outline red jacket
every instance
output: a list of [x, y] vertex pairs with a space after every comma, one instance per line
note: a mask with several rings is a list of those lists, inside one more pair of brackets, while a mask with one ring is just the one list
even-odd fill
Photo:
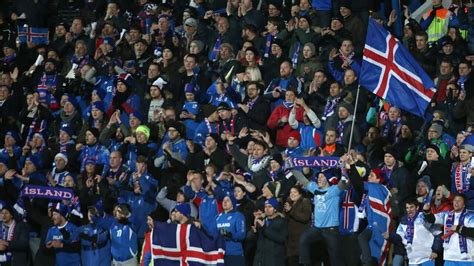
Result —
[[[287, 142], [289, 134], [294, 131], [291, 127], [288, 122], [281, 126], [278, 121], [283, 117], [289, 118], [289, 116], [291, 109], [287, 108], [282, 104], [274, 109], [267, 122], [267, 126], [271, 129], [276, 129], [276, 145], [283, 147], [287, 147]], [[299, 122], [303, 122], [304, 112], [304, 108], [297, 108], [296, 114], [296, 118]]]
[[434, 203], [434, 197], [432, 200], [430, 206], [431, 204], [431, 212], [434, 214], [445, 212], [453, 210], [453, 203], [452, 205], [454, 198], [454, 193], [450, 193], [450, 194], [449, 198], [443, 198], [441, 201], [441, 203], [437, 208]]

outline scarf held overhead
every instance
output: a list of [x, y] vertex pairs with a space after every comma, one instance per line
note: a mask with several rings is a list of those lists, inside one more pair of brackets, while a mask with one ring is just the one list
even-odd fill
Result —
[[321, 157], [317, 156], [319, 157], [291, 157], [287, 160], [287, 164], [286, 168], [303, 167], [318, 167], [331, 168], [335, 168], [339, 167], [340, 162], [339, 161], [340, 157]]
[[36, 186], [32, 185], [28, 185], [21, 191], [20, 198], [24, 196], [32, 198], [46, 198], [56, 200], [71, 200], [74, 196], [73, 190], [71, 189], [58, 187]]

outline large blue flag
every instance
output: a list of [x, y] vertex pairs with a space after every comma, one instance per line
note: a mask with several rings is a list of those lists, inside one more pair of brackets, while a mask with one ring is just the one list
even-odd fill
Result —
[[22, 26], [24, 27], [18, 27], [18, 33], [19, 41], [22, 43], [31, 42], [37, 44], [47, 44], [49, 41], [49, 30], [46, 28], [41, 28]]
[[204, 265], [224, 265], [224, 250], [225, 244], [223, 238], [219, 236], [214, 238], [209, 236], [201, 230], [190, 224], [179, 224], [155, 223], [152, 235], [152, 257], [154, 265], [167, 266], [183, 266], [187, 265], [191, 266]]
[[360, 85], [366, 88], [387, 101], [391, 104], [418, 116], [423, 117], [427, 107], [434, 95], [435, 91], [435, 85], [433, 81], [426, 73], [416, 61], [407, 49], [392, 35], [381, 25], [369, 18], [369, 23], [360, 77]]

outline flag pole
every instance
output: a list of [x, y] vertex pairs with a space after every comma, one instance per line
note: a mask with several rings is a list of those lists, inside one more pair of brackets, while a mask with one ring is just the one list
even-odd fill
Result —
[[354, 111], [353, 118], [353, 120], [351, 126], [350, 137], [349, 139], [348, 152], [350, 152], [352, 144], [352, 142], [354, 127], [356, 118], [356, 114], [358, 105], [359, 95], [360, 90], [360, 86], [359, 84], [357, 89], [356, 96]]

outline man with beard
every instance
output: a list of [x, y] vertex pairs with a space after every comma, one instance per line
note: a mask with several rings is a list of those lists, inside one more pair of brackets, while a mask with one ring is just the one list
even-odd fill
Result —
[[80, 245], [78, 231], [76, 226], [68, 221], [66, 217], [68, 216], [67, 206], [61, 203], [56, 203], [52, 209], [52, 218], [54, 226], [49, 229], [46, 240], [46, 247], [55, 251], [56, 255], [56, 265], [61, 266], [80, 265]]
[[281, 99], [285, 97], [285, 92], [290, 88], [295, 88], [295, 95], [298, 96], [302, 91], [302, 84], [300, 80], [296, 78], [294, 74], [294, 70], [292, 64], [289, 60], [284, 60], [280, 65], [280, 76], [272, 80], [265, 90], [264, 94], [265, 98], [269, 99], [272, 102], [277, 102], [274, 104], [278, 104], [284, 101]]
[[260, 83], [255, 81], [252, 81], [246, 84], [247, 98], [242, 104], [238, 104], [239, 110], [239, 116], [241, 116], [244, 122], [243, 123], [252, 129], [259, 130], [265, 128], [265, 124], [267, 120], [271, 113], [270, 105], [268, 101], [263, 98], [260, 94], [263, 89], [263, 87]]
[[133, 45], [135, 57], [134, 60], [137, 62], [140, 72], [145, 73], [145, 72], [148, 68], [150, 63], [152, 62], [152, 58], [148, 52], [148, 44], [144, 39], [140, 39]]
[[56, 65], [59, 63], [52, 59], [46, 59], [44, 65], [44, 70], [42, 73], [38, 72], [33, 78], [34, 82], [34, 86], [36, 86], [36, 91], [39, 95], [39, 103], [53, 111], [57, 110], [60, 107], [58, 102], [58, 98], [61, 93], [59, 89], [62, 83], [63, 79], [57, 72]]

